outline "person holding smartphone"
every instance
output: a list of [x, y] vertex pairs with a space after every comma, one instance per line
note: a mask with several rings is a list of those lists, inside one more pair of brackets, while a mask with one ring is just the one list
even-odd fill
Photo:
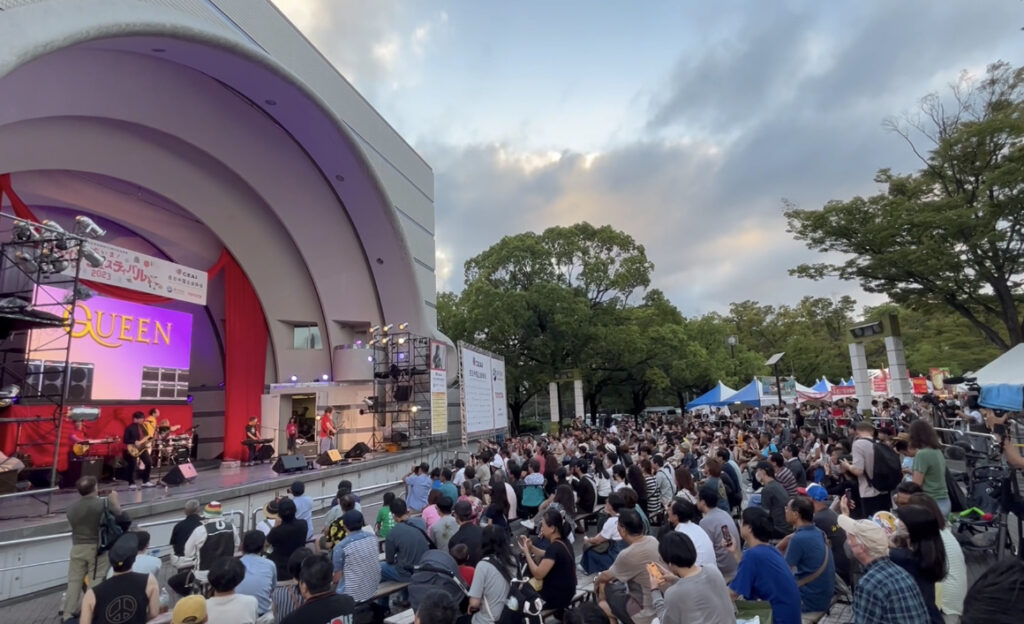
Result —
[[688, 536], [678, 532], [669, 532], [661, 538], [658, 548], [659, 554], [666, 564], [651, 563], [647, 566], [654, 607], [661, 624], [680, 624], [697, 621], [703, 624], [733, 624], [736, 620], [732, 601], [725, 581], [716, 568], [698, 565], [696, 548]]

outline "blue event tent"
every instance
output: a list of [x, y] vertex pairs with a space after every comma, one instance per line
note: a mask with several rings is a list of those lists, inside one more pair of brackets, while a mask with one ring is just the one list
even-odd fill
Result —
[[760, 382], [755, 378], [748, 384], [728, 397], [726, 403], [742, 403], [753, 406], [759, 407], [761, 403], [761, 398], [762, 394]]
[[705, 406], [709, 407], [725, 405], [731, 401], [725, 400], [731, 395], [736, 392], [720, 381], [712, 389], [687, 404], [684, 409], [688, 410]]
[[833, 384], [829, 383], [827, 379], [823, 377], [816, 383], [810, 388], [814, 392], [822, 393], [826, 393], [830, 391]]

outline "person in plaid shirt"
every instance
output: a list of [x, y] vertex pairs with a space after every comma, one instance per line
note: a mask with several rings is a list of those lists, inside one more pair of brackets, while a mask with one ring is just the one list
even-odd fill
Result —
[[846, 533], [851, 553], [864, 567], [864, 573], [856, 588], [853, 601], [854, 624], [929, 624], [930, 620], [927, 608], [915, 581], [911, 575], [890, 560], [888, 538], [881, 526], [870, 520], [854, 520], [845, 514], [838, 517], [838, 524]]

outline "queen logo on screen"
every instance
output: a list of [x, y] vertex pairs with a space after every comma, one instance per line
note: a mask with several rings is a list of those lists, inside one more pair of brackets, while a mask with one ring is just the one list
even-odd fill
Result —
[[[174, 322], [150, 318], [107, 312], [101, 309], [93, 311], [86, 303], [78, 302], [76, 306], [75, 325], [72, 331], [72, 338], [89, 337], [102, 347], [111, 348], [120, 348], [125, 342], [133, 342], [141, 344], [162, 345], [170, 346]], [[64, 314], [65, 320], [69, 318], [70, 310]]]

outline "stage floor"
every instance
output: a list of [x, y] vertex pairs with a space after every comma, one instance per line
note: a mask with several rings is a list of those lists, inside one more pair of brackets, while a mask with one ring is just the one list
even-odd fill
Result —
[[[116, 490], [121, 504], [133, 518], [141, 518], [180, 509], [187, 500], [197, 498], [203, 503], [213, 500], [224, 500], [263, 492], [284, 494], [291, 483], [297, 480], [308, 481], [327, 478], [341, 479], [345, 476], [378, 465], [405, 461], [410, 465], [425, 455], [436, 453], [438, 449], [416, 448], [394, 453], [372, 453], [350, 463], [279, 475], [271, 469], [272, 462], [252, 466], [222, 467], [221, 463], [199, 462], [197, 478], [191, 483], [168, 487], [162, 486], [129, 490], [125, 481], [101, 482], [101, 492]], [[74, 489], [63, 489], [54, 493], [50, 516], [46, 514], [46, 494], [21, 496], [0, 500], [0, 542], [65, 532], [68, 528], [65, 515], [66, 509], [80, 497]], [[372, 483], [360, 483], [354, 475], [350, 477], [355, 489], [375, 485]], [[163, 475], [153, 472], [154, 481]]]

